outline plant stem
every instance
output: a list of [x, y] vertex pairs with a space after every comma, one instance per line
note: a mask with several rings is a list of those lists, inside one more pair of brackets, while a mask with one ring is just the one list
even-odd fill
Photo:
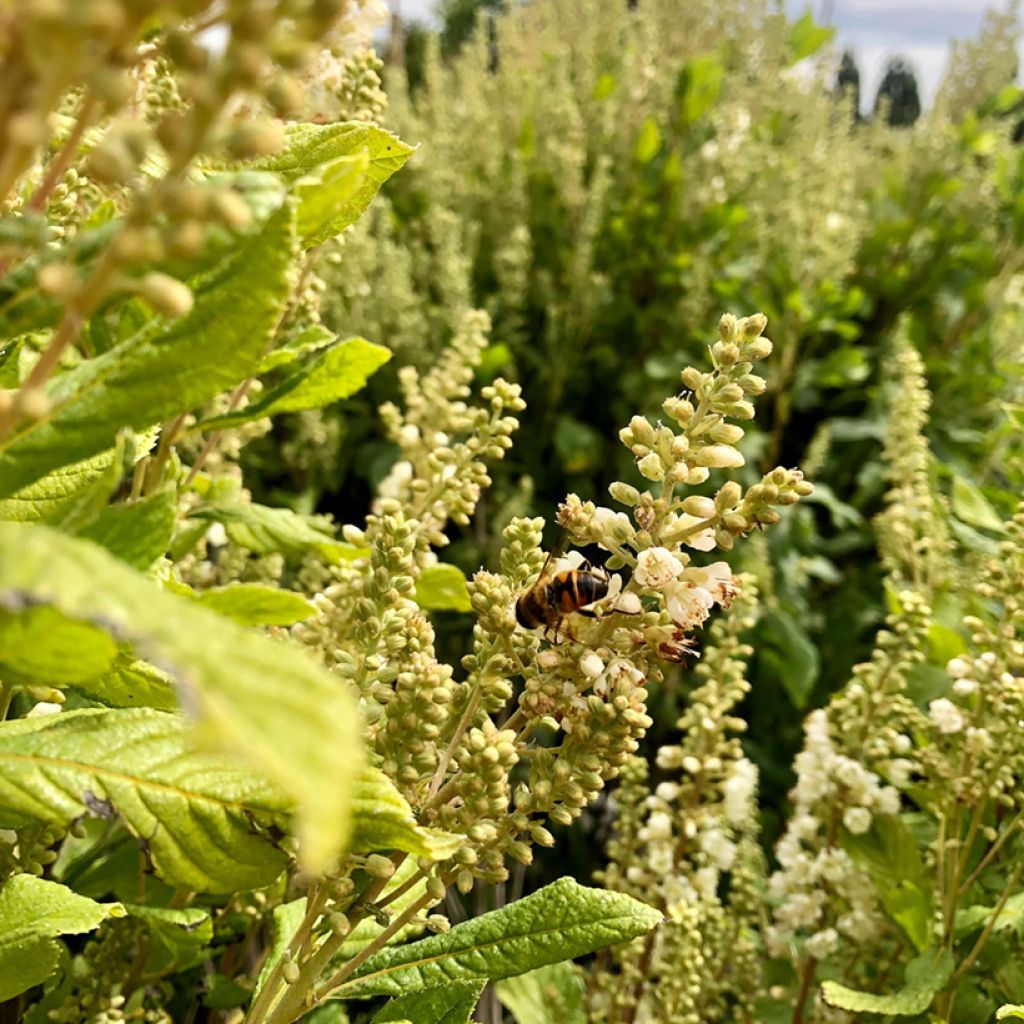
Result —
[[14, 692], [14, 684], [4, 681], [0, 681], [0, 721], [5, 720], [9, 711]]
[[45, 176], [31, 196], [28, 205], [29, 210], [40, 211], [44, 208], [49, 197], [55, 187], [66, 172], [74, 159], [79, 143], [92, 122], [98, 107], [98, 102], [95, 94], [89, 93], [82, 102], [75, 125], [58, 153], [50, 163]]

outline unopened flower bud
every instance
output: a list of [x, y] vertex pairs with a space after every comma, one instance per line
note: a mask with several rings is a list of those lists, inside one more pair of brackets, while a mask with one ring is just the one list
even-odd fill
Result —
[[193, 308], [193, 294], [187, 285], [173, 277], [159, 272], [151, 272], [140, 278], [136, 288], [138, 294], [148, 302], [157, 312], [170, 317], [178, 317], [186, 315]]
[[379, 854], [371, 854], [366, 859], [364, 866], [367, 873], [374, 877], [382, 879], [388, 879], [394, 874], [395, 868], [394, 862], [387, 857]]
[[716, 511], [716, 506], [714, 500], [708, 497], [693, 495], [685, 499], [683, 503], [683, 511], [691, 515], [706, 519], [715, 515]]
[[609, 492], [614, 499], [624, 505], [631, 507], [636, 506], [640, 500], [640, 493], [638, 489], [626, 483], [619, 481], [615, 481], [609, 487]]
[[741, 453], [736, 448], [726, 445], [709, 445], [694, 453], [694, 460], [700, 465], [712, 468], [733, 468], [745, 465], [745, 460]]
[[656, 482], [664, 479], [665, 473], [665, 468], [660, 456], [652, 452], [641, 459], [638, 463], [638, 468], [640, 472], [645, 478]]
[[72, 265], [65, 263], [50, 263], [40, 269], [37, 276], [37, 282], [41, 291], [46, 294], [65, 301], [77, 292], [79, 284], [78, 274]]

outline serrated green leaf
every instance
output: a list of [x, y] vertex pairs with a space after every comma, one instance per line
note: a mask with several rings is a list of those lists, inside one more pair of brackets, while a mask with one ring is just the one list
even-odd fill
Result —
[[1005, 1004], [998, 1009], [996, 1013], [996, 1019], [999, 1021], [1007, 1019], [1019, 1019], [1024, 1020], [1024, 1005], [1018, 1004]]
[[146, 569], [166, 553], [174, 532], [176, 521], [176, 500], [173, 491], [166, 490], [132, 503], [112, 505], [103, 510], [98, 517], [79, 531], [78, 535], [98, 544], [123, 561], [137, 569]]
[[465, 577], [460, 569], [453, 565], [442, 563], [423, 570], [416, 580], [416, 600], [420, 607], [427, 610], [451, 610], [461, 612], [471, 611], [470, 597]]
[[291, 509], [269, 507], [245, 502], [221, 502], [201, 506], [190, 513], [193, 518], [220, 522], [233, 542], [257, 554], [264, 555], [278, 552], [297, 560], [312, 550], [334, 563], [365, 556], [367, 551], [336, 539], [331, 535], [317, 528]]
[[563, 962], [538, 969], [523, 975], [499, 982], [496, 986], [497, 995], [504, 1006], [509, 1009], [518, 1024], [544, 1024], [555, 1019], [561, 1024], [587, 1024], [583, 1001], [584, 991], [582, 979], [571, 963]]
[[338, 340], [336, 334], [320, 324], [311, 324], [295, 334], [280, 341], [275, 348], [264, 356], [260, 363], [259, 370], [260, 374], [295, 361], [304, 355], [329, 346]]
[[90, 620], [131, 642], [174, 677], [181, 703], [195, 723], [195, 740], [212, 750], [237, 756], [278, 783], [295, 800], [303, 857], [313, 870], [327, 866], [336, 857], [347, 835], [351, 790], [361, 768], [361, 724], [353, 696], [338, 680], [298, 647], [258, 635], [198, 605], [189, 598], [167, 593], [96, 545], [38, 525], [0, 524], [0, 606], [18, 613], [27, 603], [51, 605], [69, 617]]
[[106, 502], [117, 480], [116, 452], [113, 448], [99, 454], [53, 471], [0, 501], [0, 520], [18, 522], [40, 522], [57, 525], [84, 507], [99, 510]]
[[955, 515], [963, 522], [974, 527], [1001, 533], [1006, 532], [1001, 518], [978, 487], [964, 477], [958, 475], [953, 477], [952, 498], [952, 508]]
[[790, 45], [792, 63], [796, 63], [818, 52], [835, 34], [835, 28], [816, 24], [810, 9], [805, 14], [791, 24], [790, 29]]
[[455, 983], [401, 995], [390, 1000], [372, 1019], [371, 1024], [395, 1024], [405, 1020], [413, 1024], [469, 1024], [472, 1013], [478, 1001], [485, 983], [481, 981]]
[[246, 626], [265, 625], [288, 626], [310, 618], [317, 613], [316, 606], [299, 594], [267, 585], [254, 583], [234, 583], [229, 585], [200, 592], [196, 599], [203, 606]]
[[145, 709], [85, 709], [0, 723], [0, 819], [10, 827], [23, 820], [67, 826], [84, 815], [119, 816], [137, 839], [144, 843], [156, 874], [169, 884], [205, 892], [232, 892], [261, 887], [276, 879], [289, 860], [254, 823], [284, 822], [291, 807], [286, 795], [243, 765], [189, 750], [186, 723], [177, 715]]
[[350, 845], [355, 851], [364, 852], [396, 849], [433, 860], [443, 860], [451, 857], [462, 844], [462, 836], [418, 825], [409, 804], [388, 777], [380, 769], [370, 766], [364, 769], [356, 785], [353, 796], [354, 828]]
[[27, 874], [17, 874], [8, 879], [0, 888], [0, 1001], [5, 1001], [46, 980], [57, 965], [60, 949], [54, 939], [64, 934], [82, 934], [93, 930], [110, 917], [124, 917], [124, 908], [118, 903], [101, 904], [78, 894], [62, 885]]
[[[1011, 930], [1019, 934], [1024, 933], [1024, 892], [1009, 897], [1002, 908], [992, 927], [995, 933]], [[967, 935], [987, 925], [995, 912], [995, 907], [974, 905], [957, 912], [955, 924], [957, 936]]]
[[143, 707], [169, 711], [177, 709], [178, 703], [173, 679], [154, 666], [136, 658], [129, 651], [121, 650], [112, 665], [100, 675], [83, 678], [70, 685], [91, 700], [107, 706], [124, 708]]
[[334, 994], [341, 998], [361, 998], [376, 995], [399, 995], [452, 982], [467, 982], [511, 977], [545, 965], [580, 956], [603, 947], [628, 941], [651, 930], [662, 920], [659, 912], [624, 894], [585, 888], [566, 877], [514, 903], [454, 927], [450, 932], [399, 947], [384, 949], [372, 956]]
[[353, 216], [352, 203], [369, 171], [370, 165], [369, 153], [365, 150], [351, 156], [342, 157], [321, 166], [314, 173], [296, 180], [291, 188], [298, 205], [297, 222], [298, 235], [306, 249], [318, 245], [341, 233], [358, 218], [360, 211]]
[[45, 386], [52, 410], [40, 420], [23, 422], [0, 442], [0, 497], [8, 497], [58, 467], [86, 459], [110, 447], [118, 431], [125, 427], [143, 429], [201, 404], [253, 373], [269, 342], [291, 287], [291, 268], [295, 252], [294, 211], [287, 205], [271, 218], [262, 231], [247, 239], [208, 276], [195, 283], [196, 300], [192, 312], [167, 326], [157, 317], [148, 326], [113, 348], [55, 377]]
[[271, 389], [258, 400], [235, 412], [203, 421], [196, 425], [196, 430], [226, 429], [254, 419], [324, 407], [351, 396], [363, 388], [370, 376], [391, 358], [391, 352], [382, 346], [371, 343], [356, 336], [319, 351], [293, 370], [283, 382]]
[[910, 962], [906, 969], [906, 983], [902, 989], [890, 995], [877, 995], [854, 990], [833, 981], [823, 982], [822, 991], [825, 1002], [834, 1007], [856, 1013], [871, 1013], [898, 1016], [913, 1016], [927, 1011], [937, 993], [941, 991], [953, 973], [954, 961], [948, 950], [930, 951]]
[[25, 685], [45, 684], [58, 687], [90, 680], [103, 674], [111, 667], [118, 653], [117, 643], [103, 629], [67, 616], [49, 606], [36, 606], [17, 613], [0, 610], [0, 676], [13, 683]]

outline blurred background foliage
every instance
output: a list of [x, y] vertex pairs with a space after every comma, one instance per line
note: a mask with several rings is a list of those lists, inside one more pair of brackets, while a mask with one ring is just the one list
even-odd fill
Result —
[[[991, 553], [1020, 489], [1022, 270], [1024, 259], [1024, 153], [1015, 139], [1023, 94], [1014, 84], [1018, 27], [1014, 13], [991, 13], [978, 39], [957, 45], [933, 109], [922, 114], [913, 72], [898, 58], [890, 63], [869, 118], [861, 117], [856, 63], [831, 51], [831, 33], [807, 16], [792, 22], [763, 0], [535, 1], [504, 12], [498, 0], [444, 0], [440, 33], [397, 25], [384, 82], [390, 105], [381, 120], [421, 149], [346, 239], [324, 295], [324, 322], [392, 347], [396, 365], [430, 366], [469, 309], [486, 308], [494, 325], [478, 376], [503, 374], [521, 382], [528, 405], [522, 428], [473, 524], [454, 534], [447, 558], [469, 572], [495, 559], [494, 539], [513, 514], [552, 515], [568, 490], [602, 503], [609, 482], [636, 473], [616, 434], [636, 411], [655, 418], [685, 364], [701, 360], [721, 312], [765, 311], [774, 343], [769, 388], [743, 446], [750, 481], [775, 462], [802, 466], [817, 493], [760, 542], [746, 567], [760, 577], [765, 612], [757, 626], [746, 747], [761, 769], [766, 807], [782, 807], [804, 714], [845, 683], [855, 662], [865, 658], [886, 608], [873, 524], [885, 489], [886, 384], [881, 369], [900, 321], [924, 357], [934, 400], [931, 430], [936, 479], [959, 543], [969, 552]], [[343, 413], [304, 413], [285, 420], [243, 454], [257, 497], [355, 521], [397, 454], [383, 438], [374, 406], [395, 391], [385, 369]], [[681, 677], [654, 697], [653, 751], [672, 732]], [[441, 628], [451, 653], [462, 649], [465, 624], [455, 613]], [[581, 834], [574, 856], [588, 865], [592, 846]], [[963, 610], [951, 605], [938, 614], [957, 625]], [[937, 637], [934, 661], [947, 658]]]

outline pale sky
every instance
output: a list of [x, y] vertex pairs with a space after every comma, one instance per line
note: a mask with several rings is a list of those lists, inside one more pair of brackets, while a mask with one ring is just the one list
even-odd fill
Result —
[[[831, 23], [837, 27], [839, 49], [853, 49], [861, 72], [862, 107], [870, 109], [888, 57], [899, 54], [911, 63], [917, 74], [923, 102], [927, 107], [934, 96], [947, 60], [950, 39], [971, 37], [977, 34], [987, 4], [982, 0], [816, 0], [810, 5], [807, 0], [786, 0], [795, 17], [811, 6], [820, 21], [831, 7]], [[404, 17], [429, 20], [434, 0], [399, 0]], [[387, 0], [390, 7], [395, 0]]]

